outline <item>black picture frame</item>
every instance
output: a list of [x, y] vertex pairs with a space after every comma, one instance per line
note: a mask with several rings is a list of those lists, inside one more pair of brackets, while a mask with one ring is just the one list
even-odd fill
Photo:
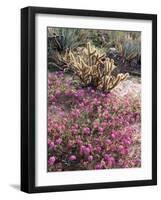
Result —
[[[21, 9], [21, 190], [28, 193], [47, 192], [53, 192], [73, 190], [97, 189], [106, 188], [129, 187], [134, 186], [138, 186], [157, 185], [157, 15], [151, 14], [128, 13], [90, 10], [84, 10], [66, 9], [56, 8], [34, 7], [27, 7]], [[70, 185], [48, 186], [36, 187], [35, 184], [35, 120], [35, 94], [36, 90], [35, 85], [35, 73], [36, 75], [35, 66], [35, 15], [39, 13], [40, 14], [54, 14], [78, 16], [82, 16], [101, 17], [130, 19], [147, 20], [152, 20], [152, 179], [148, 180], [127, 181], [115, 182], [83, 184]]]

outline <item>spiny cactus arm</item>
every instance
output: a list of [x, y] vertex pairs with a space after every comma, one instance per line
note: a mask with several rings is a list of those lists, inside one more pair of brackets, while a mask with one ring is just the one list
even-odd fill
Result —
[[125, 80], [129, 77], [129, 73], [123, 74], [121, 73], [120, 77], [121, 75], [121, 81]]
[[91, 76], [92, 76], [91, 70], [93, 69], [89, 68], [86, 68], [84, 71], [83, 75], [85, 79], [87, 79]]
[[81, 63], [82, 57], [81, 59], [80, 55], [78, 55], [77, 60], [80, 65]]
[[70, 61], [70, 66], [74, 66], [72, 67], [76, 70], [80, 70], [81, 71], [83, 67], [86, 68], [84, 67], [88, 67], [87, 66], [84, 61], [79, 57], [81, 56], [75, 57], [75, 56], [70, 50], [69, 54], [71, 62]]
[[70, 49], [69, 54], [70, 58], [73, 64], [76, 64], [77, 63], [76, 59], [71, 50]]
[[87, 45], [88, 56], [90, 57], [96, 53], [96, 49], [94, 47], [93, 49], [90, 43], [91, 42], [88, 42]]
[[72, 53], [71, 50], [67, 49], [66, 49], [65, 53], [63, 59], [62, 57], [63, 61], [65, 61], [68, 65], [72, 64], [73, 60], [71, 54]]
[[82, 67], [80, 68], [85, 69], [90, 69], [91, 67], [87, 64], [85, 62], [81, 57], [80, 59], [80, 63]]
[[83, 52], [86, 56], [88, 61], [87, 62], [89, 66], [95, 65], [100, 62], [102, 62], [101, 59], [103, 59], [105, 56], [105, 54], [101, 54], [98, 52], [97, 51], [90, 43], [89, 41], [86, 46], [83, 51]]
[[101, 54], [103, 55], [99, 55], [98, 59], [99, 61], [104, 58], [105, 58], [105, 54]]
[[105, 60], [104, 68], [104, 72], [105, 76], [109, 76], [111, 74], [112, 70], [110, 63], [110, 59], [108, 57], [106, 61]]
[[103, 90], [108, 90], [110, 86], [110, 82], [112, 82], [112, 76], [104, 76], [102, 79], [102, 81], [101, 86]]
[[90, 73], [91, 77], [91, 81], [93, 85], [93, 86], [97, 88], [100, 82], [101, 78], [101, 73], [99, 68], [98, 65], [93, 65], [91, 68], [91, 72]]
[[78, 72], [78, 74], [77, 74], [81, 81], [86, 85], [90, 83], [91, 82], [91, 78], [92, 78], [89, 72], [90, 71], [81, 71], [83, 72]]
[[116, 67], [114, 63], [114, 60], [112, 58], [110, 61], [111, 67], [111, 71], [113, 71]]
[[112, 58], [111, 60], [108, 58], [107, 58], [104, 64], [105, 65], [104, 74], [105, 75], [106, 75], [110, 76], [112, 72], [116, 67], [114, 64], [114, 60]]
[[74, 69], [72, 70], [75, 71], [81, 71], [82, 70], [82, 66], [81, 63], [80, 63], [75, 60], [73, 60], [72, 64], [69, 66]]
[[82, 74], [82, 72], [80, 72], [75, 74], [79, 77], [80, 81], [86, 85], [87, 83], [87, 81]]
[[92, 47], [89, 41], [87, 44], [87, 48], [86, 46], [87, 50], [88, 62], [89, 67], [90, 66], [92, 66], [92, 57], [96, 52], [97, 51], [93, 48]]
[[63, 60], [66, 62], [66, 68], [64, 70], [66, 73], [68, 70], [77, 71], [81, 69], [81, 66], [79, 62], [78, 63], [72, 52], [70, 51], [72, 50], [66, 50]]
[[105, 58], [105, 54], [99, 55], [101, 54], [97, 54], [96, 59], [96, 64], [100, 63], [103, 64], [102, 58], [103, 60]]
[[97, 65], [97, 60], [98, 60], [97, 56], [99, 55], [95, 54], [92, 56], [92, 65]]
[[116, 78], [112, 78], [114, 79], [112, 80], [110, 85], [108, 89], [110, 90], [114, 88], [115, 87], [120, 83], [121, 79], [120, 75], [118, 74]]
[[68, 67], [74, 71], [76, 75], [80, 78], [82, 82], [86, 83], [90, 81], [89, 78], [90, 80], [89, 75], [90, 77], [92, 67], [91, 67], [87, 64], [86, 63], [80, 56], [75, 56], [74, 53], [70, 52], [72, 51], [70, 50], [66, 53], [68, 54], [64, 56], [64, 59], [68, 61]]
[[121, 81], [126, 80], [129, 75], [128, 73], [124, 74], [120, 73], [122, 74], [118, 74], [117, 77], [113, 77], [113, 80], [112, 80], [110, 85], [109, 85], [108, 89], [111, 90], [118, 85]]

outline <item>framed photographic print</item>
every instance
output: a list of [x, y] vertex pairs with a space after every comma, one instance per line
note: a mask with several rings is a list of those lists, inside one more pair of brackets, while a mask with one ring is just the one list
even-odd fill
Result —
[[29, 193], [108, 188], [153, 185], [157, 185], [157, 16], [153, 14], [145, 14], [99, 11], [33, 7], [28, 7], [21, 10], [21, 190]]

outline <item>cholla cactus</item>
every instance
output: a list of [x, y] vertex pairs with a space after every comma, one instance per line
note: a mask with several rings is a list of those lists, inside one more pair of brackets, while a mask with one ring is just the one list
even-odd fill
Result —
[[114, 64], [114, 60], [105, 57], [105, 54], [100, 53], [98, 50], [97, 51], [93, 45], [92, 47], [90, 43], [87, 43], [87, 46], [78, 54], [75, 53], [70, 50], [67, 50], [63, 59], [67, 64], [65, 71], [69, 69], [73, 71], [85, 85], [89, 85], [100, 89], [109, 91], [118, 85], [121, 81], [125, 80], [128, 76], [128, 73], [124, 74], [119, 74], [116, 76], [112, 76], [112, 72], [116, 67]]

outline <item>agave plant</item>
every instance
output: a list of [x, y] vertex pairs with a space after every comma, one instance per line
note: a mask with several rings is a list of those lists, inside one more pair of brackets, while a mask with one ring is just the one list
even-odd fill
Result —
[[125, 41], [119, 44], [118, 45], [118, 50], [122, 58], [126, 59], [127, 60], [131, 60], [136, 57], [136, 56], [140, 54], [141, 50], [140, 40], [139, 42], [139, 40], [127, 40], [129, 41]]
[[76, 48], [85, 44], [88, 36], [88, 32], [81, 29], [67, 28], [49, 28], [48, 31], [48, 37], [51, 38], [52, 38], [53, 47], [57, 49], [59, 51], [65, 51], [67, 49], [72, 49]]
[[106, 58], [105, 54], [101, 54], [97, 49], [88, 42], [86, 46], [82, 51], [80, 55], [70, 50], [67, 50], [63, 59], [67, 64], [66, 67], [65, 71], [70, 70], [74, 72], [76, 76], [78, 76], [82, 83], [87, 86], [91, 85], [90, 86], [104, 90], [110, 91], [111, 90], [115, 87], [122, 81], [128, 78], [128, 73], [124, 74], [120, 73], [115, 76], [111, 73], [116, 67], [114, 64], [114, 60], [112, 59]]

